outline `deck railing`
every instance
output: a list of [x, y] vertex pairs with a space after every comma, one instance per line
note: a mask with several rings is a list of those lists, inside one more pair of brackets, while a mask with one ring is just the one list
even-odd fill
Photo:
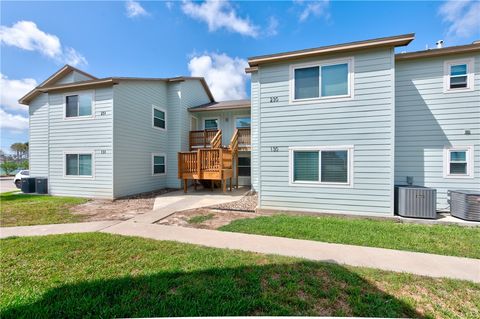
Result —
[[251, 146], [251, 129], [249, 128], [238, 128], [238, 147], [241, 149], [249, 149]]
[[188, 152], [182, 152], [178, 153], [178, 176], [181, 180], [186, 175], [194, 174], [201, 178], [202, 173], [207, 172], [211, 173], [216, 172], [220, 172], [224, 169], [232, 169], [233, 156], [231, 150], [219, 148], [220, 149], [200, 149], [196, 151]]
[[[206, 148], [211, 146], [211, 143], [218, 134], [220, 132], [221, 135], [221, 130], [213, 129], [207, 129], [205, 130], [200, 130], [190, 131], [189, 136], [189, 140], [190, 150], [194, 149], [195, 148]], [[221, 142], [221, 137], [220, 139], [220, 144]]]

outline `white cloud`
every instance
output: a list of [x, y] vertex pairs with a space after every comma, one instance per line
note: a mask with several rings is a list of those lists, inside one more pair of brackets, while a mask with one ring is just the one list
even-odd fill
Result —
[[80, 65], [84, 65], [88, 64], [86, 58], [74, 49], [72, 48], [67, 48], [65, 49], [64, 58], [64, 62], [73, 66]]
[[6, 129], [19, 132], [27, 130], [29, 126], [29, 122], [28, 118], [20, 115], [16, 115], [8, 113], [2, 108], [0, 108], [0, 126], [2, 129]]
[[36, 80], [31, 78], [27, 78], [18, 80], [14, 80], [8, 79], [8, 77], [0, 73], [0, 87], [2, 88], [0, 91], [0, 104], [4, 107], [13, 110], [21, 110], [26, 111], [27, 107], [18, 103], [18, 99], [20, 98], [37, 86]]
[[148, 15], [148, 12], [141, 6], [139, 2], [134, 1], [130, 0], [125, 3], [126, 13], [127, 17], [131, 18]]
[[268, 36], [274, 36], [278, 34], [277, 27], [278, 29], [279, 24], [278, 19], [272, 16], [269, 19], [269, 23], [266, 29], [266, 30], [265, 34]]
[[35, 23], [31, 21], [17, 21], [12, 27], [0, 26], [0, 42], [6, 45], [17, 47], [24, 50], [39, 52], [45, 56], [63, 63], [69, 63], [73, 65], [87, 64], [86, 58], [72, 48], [62, 46], [60, 39], [56, 36], [45, 32], [39, 29]]
[[210, 31], [215, 31], [223, 28], [229, 31], [252, 37], [257, 37], [259, 33], [259, 27], [250, 22], [248, 18], [242, 18], [238, 16], [231, 4], [227, 1], [211, 0], [207, 0], [201, 4], [197, 4], [191, 1], [187, 0], [182, 3], [182, 9], [185, 14], [200, 21], [206, 22]]
[[225, 54], [207, 53], [202, 55], [193, 57], [189, 62], [188, 67], [192, 76], [199, 76], [204, 77], [212, 92], [212, 93], [216, 100], [220, 101], [224, 100], [243, 99], [247, 97], [246, 86], [247, 76], [245, 72], [245, 69], [248, 65], [247, 61], [238, 57], [232, 58]]
[[313, 1], [295, 0], [295, 4], [301, 7], [301, 12], [299, 16], [299, 21], [302, 22], [307, 20], [310, 16], [323, 17], [327, 19], [330, 17], [329, 8], [329, 0], [317, 0]]
[[447, 0], [439, 9], [439, 13], [442, 18], [448, 25], [447, 35], [451, 37], [468, 37], [480, 33], [480, 2], [469, 0], [465, 1]]
[[167, 8], [167, 9], [171, 10], [174, 6], [174, 2], [172, 1], [165, 1], [165, 5]]

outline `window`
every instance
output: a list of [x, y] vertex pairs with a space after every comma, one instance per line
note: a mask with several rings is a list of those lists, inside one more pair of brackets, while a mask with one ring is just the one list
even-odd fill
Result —
[[65, 97], [65, 117], [68, 118], [83, 117], [87, 117], [92, 116], [92, 93], [81, 93], [83, 94], [69, 95]]
[[162, 175], [166, 173], [166, 162], [165, 155], [153, 154], [152, 157], [153, 175]]
[[241, 176], [246, 177], [250, 177], [251, 175], [251, 158], [249, 157], [239, 157], [238, 160], [238, 175]]
[[465, 64], [462, 64], [458, 65], [451, 65], [450, 68], [450, 89], [461, 88], [466, 88], [467, 86], [467, 78], [468, 80], [467, 71], [467, 65]]
[[306, 147], [290, 148], [290, 180], [291, 184], [303, 184], [320, 185], [325, 184], [329, 185], [352, 186], [352, 180], [353, 146], [342, 146], [340, 147]]
[[291, 89], [291, 101], [297, 101], [326, 98], [343, 97], [351, 97], [352, 88], [351, 87], [351, 78], [353, 58], [340, 61], [326, 61], [322, 63], [298, 65], [293, 65], [291, 68], [293, 85]]
[[218, 119], [205, 119], [204, 122], [204, 129], [218, 129]]
[[300, 99], [317, 98], [319, 97], [319, 81], [320, 83], [319, 74], [319, 66], [315, 67], [312, 67], [295, 69], [295, 98], [296, 100]]
[[251, 118], [249, 117], [239, 117], [237, 118], [236, 119], [236, 128], [250, 128], [251, 124]]
[[448, 92], [452, 92], [465, 90], [469, 90], [473, 89], [473, 59], [466, 59], [464, 60], [446, 61], [444, 67], [444, 91], [448, 93]]
[[65, 176], [77, 176], [92, 177], [93, 167], [93, 153], [65, 153]]
[[322, 67], [321, 83], [322, 85], [321, 90], [321, 97], [332, 96], [337, 96], [348, 95], [348, 63], [343, 63], [345, 64], [330, 65]]
[[156, 128], [162, 129], [166, 129], [166, 112], [163, 110], [155, 106], [153, 106], [153, 127]]
[[444, 158], [445, 165], [444, 172], [444, 177], [473, 177], [473, 147], [469, 146], [464, 147], [454, 148], [445, 149]]

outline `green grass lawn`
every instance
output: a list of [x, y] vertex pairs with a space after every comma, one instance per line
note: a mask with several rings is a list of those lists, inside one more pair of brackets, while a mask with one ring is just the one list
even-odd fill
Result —
[[431, 278], [367, 269], [304, 261], [291, 258], [209, 248], [199, 246], [98, 233], [22, 238], [11, 238], [0, 241], [1, 271], [0, 318], [43, 318], [118, 317], [243, 315], [326, 315], [400, 317], [463, 317], [478, 318], [480, 314], [480, 285], [464, 281]]
[[359, 218], [353, 218], [322, 216], [275, 215], [273, 216], [237, 220], [219, 229], [226, 231], [275, 236], [318, 241], [395, 249], [464, 257], [480, 258], [480, 227], [470, 228], [457, 226], [435, 225], [424, 225], [405, 223], [399, 223], [394, 221]]
[[22, 226], [48, 224], [77, 222], [81, 221], [82, 217], [78, 215], [69, 214], [69, 208], [76, 205], [81, 204], [87, 201], [86, 199], [67, 197], [60, 197], [44, 195], [35, 195], [25, 194], [14, 191], [0, 194], [0, 226], [4, 227], [9, 226]]

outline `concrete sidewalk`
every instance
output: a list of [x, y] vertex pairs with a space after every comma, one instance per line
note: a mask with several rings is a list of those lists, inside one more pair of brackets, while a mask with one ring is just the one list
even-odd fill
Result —
[[311, 260], [328, 262], [379, 269], [398, 272], [403, 272], [432, 277], [442, 277], [480, 282], [480, 260], [475, 259], [428, 254], [369, 247], [327, 243], [268, 236], [255, 235], [171, 226], [166, 226], [154, 224], [143, 224], [126, 221], [101, 230], [107, 233], [148, 238], [159, 240], [168, 240], [219, 248], [233, 249], [261, 253], [303, 258]]
[[68, 223], [69, 224], [54, 224], [44, 225], [28, 226], [6, 227], [0, 227], [0, 238], [5, 238], [15, 236], [21, 237], [28, 236], [39, 236], [72, 233], [76, 233], [95, 232], [114, 225], [121, 221], [100, 221], [98, 222]]

